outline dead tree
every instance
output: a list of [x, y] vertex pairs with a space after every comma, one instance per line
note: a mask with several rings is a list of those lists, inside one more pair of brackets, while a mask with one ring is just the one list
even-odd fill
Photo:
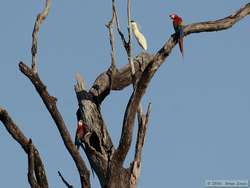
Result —
[[[150, 102], [145, 114], [140, 106], [140, 102], [147, 89], [152, 78], [156, 72], [170, 54], [177, 43], [173, 34], [155, 54], [150, 54], [146, 52], [141, 53], [134, 57], [130, 56], [132, 51], [130, 22], [131, 18], [130, 8], [131, 4], [130, 0], [127, 1], [128, 23], [128, 41], [120, 28], [114, 0], [112, 0], [112, 18], [106, 25], [108, 29], [111, 47], [111, 66], [105, 71], [98, 76], [90, 89], [86, 88], [83, 80], [79, 74], [77, 77], [77, 82], [75, 86], [76, 95], [79, 107], [77, 112], [84, 121], [91, 127], [90, 132], [84, 139], [84, 149], [89, 161], [99, 180], [102, 187], [109, 188], [131, 188], [136, 187], [138, 179], [140, 175], [141, 161], [141, 155], [146, 133], [151, 108]], [[21, 61], [19, 64], [19, 69], [31, 82], [40, 96], [55, 123], [63, 140], [65, 146], [74, 161], [79, 173], [80, 180], [82, 188], [91, 188], [90, 173], [85, 163], [73, 142], [63, 118], [56, 104], [57, 98], [50, 95], [47, 88], [39, 76], [36, 59], [38, 31], [43, 20], [45, 20], [50, 8], [51, 0], [46, 0], [46, 4], [44, 9], [37, 17], [32, 36], [32, 64], [31, 68]], [[32, 188], [45, 188], [49, 187], [44, 166], [39, 154], [38, 150], [32, 143], [21, 131], [4, 108], [0, 107], [0, 119], [7, 130], [10, 134], [22, 147], [28, 157], [28, 179], [29, 183]], [[121, 135], [118, 147], [114, 147], [106, 125], [100, 110], [102, 103], [111, 91], [121, 90], [133, 84], [133, 91], [129, 99], [124, 116]], [[250, 14], [250, 2], [237, 11], [227, 17], [218, 20], [189, 24], [184, 27], [184, 33], [185, 37], [191, 34], [203, 32], [209, 32], [225, 30], [231, 28], [236, 23], [245, 17]], [[123, 43], [124, 48], [128, 56], [128, 63], [121, 69], [116, 69], [115, 39], [114, 28], [116, 28]], [[131, 148], [132, 137], [136, 116], [138, 117], [138, 130], [134, 158], [129, 167], [125, 168], [123, 164], [126, 158], [128, 152]], [[74, 187], [66, 181], [60, 172], [58, 172], [62, 180], [67, 187]]]

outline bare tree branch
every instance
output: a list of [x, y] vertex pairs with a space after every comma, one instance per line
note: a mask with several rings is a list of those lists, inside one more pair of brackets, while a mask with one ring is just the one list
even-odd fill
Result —
[[146, 115], [143, 112], [142, 115], [140, 117], [139, 126], [137, 135], [137, 139], [136, 143], [134, 160], [131, 165], [131, 175], [130, 180], [131, 188], [136, 187], [140, 174], [141, 166], [141, 159], [142, 151], [146, 135], [147, 131], [147, 127], [151, 110], [151, 103], [149, 103]]
[[[116, 20], [115, 9], [115, 0], [112, 0], [112, 15], [111, 19], [106, 26], [108, 28], [109, 32], [110, 43], [111, 49], [111, 65], [107, 72], [107, 73], [109, 76], [110, 87], [108, 88], [112, 88], [112, 84], [113, 78], [117, 70], [116, 65], [116, 58], [115, 43], [115, 39], [113, 27]], [[106, 94], [101, 97], [98, 97], [97, 100], [99, 103], [100, 104], [105, 98], [108, 94], [109, 94], [110, 90], [106, 90], [108, 91], [104, 93]]]
[[[129, 31], [129, 40], [128, 43], [119, 28], [117, 15], [114, 4], [115, 0], [112, 0], [112, 26], [116, 18], [117, 28], [122, 40], [128, 55], [129, 63], [123, 68], [111, 75], [109, 70], [101, 74], [96, 80], [89, 92], [83, 91], [85, 98], [81, 98], [80, 94], [76, 91], [79, 103], [79, 107], [84, 107], [86, 111], [83, 116], [87, 115], [92, 124], [92, 129], [88, 139], [86, 139], [86, 150], [90, 153], [89, 157], [101, 183], [102, 187], [131, 187], [135, 186], [140, 173], [142, 148], [144, 143], [147, 127], [150, 110], [150, 105], [146, 116], [142, 111], [139, 115], [139, 126], [134, 161], [129, 169], [122, 168], [122, 165], [131, 146], [135, 118], [141, 100], [152, 78], [158, 69], [169, 55], [177, 43], [173, 35], [169, 38], [161, 49], [154, 55], [143, 52], [136, 57], [132, 57], [131, 38], [131, 31]], [[65, 145], [72, 157], [77, 167], [80, 177], [82, 188], [90, 188], [89, 171], [79, 153], [73, 143], [67, 128], [61, 115], [56, 105], [56, 98], [49, 95], [46, 87], [40, 79], [36, 67], [37, 41], [37, 37], [40, 25], [47, 15], [50, 5], [50, 0], [47, 0], [45, 9], [37, 18], [32, 36], [33, 37], [32, 46], [32, 69], [23, 63], [18, 64], [21, 72], [27, 76], [33, 84], [56, 124]], [[131, 84], [135, 86], [128, 103], [124, 117], [121, 136], [117, 150], [114, 150], [113, 145], [106, 128], [100, 112], [100, 104], [111, 90], [120, 90]], [[11, 119], [5, 109], [0, 108], [0, 119], [14, 139], [19, 143], [28, 155], [29, 167], [28, 178], [29, 182], [32, 187], [38, 187], [47, 188], [48, 184], [43, 164], [38, 152], [34, 145], [27, 139]], [[191, 24], [184, 27], [184, 32], [185, 36], [194, 33], [218, 31], [228, 29], [243, 18], [250, 14], [250, 2], [235, 13], [225, 18], [213, 21], [203, 22]], [[115, 52], [113, 31], [110, 30], [110, 40], [112, 52], [112, 65], [115, 65]], [[129, 30], [131, 17], [130, 13], [131, 1], [127, 0], [128, 20]], [[131, 76], [132, 65], [134, 65], [134, 71], [132, 71], [137, 84]], [[62, 179], [66, 180], [61, 176]]]
[[43, 83], [39, 77], [38, 73], [34, 73], [28, 66], [21, 62], [19, 64], [20, 71], [26, 76], [27, 76], [32, 83], [36, 89], [36, 90], [42, 99], [46, 107], [54, 121], [57, 126], [58, 129], [65, 145], [68, 151], [73, 159], [75, 163], [79, 173], [82, 186], [82, 188], [87, 188], [91, 187], [90, 185], [89, 174], [90, 174], [85, 164], [73, 142], [64, 121], [62, 116], [57, 108], [56, 101], [57, 99], [49, 94], [46, 87]]
[[[207, 32], [220, 31], [225, 30], [230, 28], [236, 23], [242, 19], [250, 14], [250, 3], [248, 3], [237, 11], [227, 17], [213, 21], [211, 21], [196, 23], [185, 26], [184, 31], [185, 36], [195, 33]], [[160, 50], [155, 54], [154, 61], [154, 69], [158, 69], [161, 64], [164, 63], [165, 58], [168, 57], [171, 52], [171, 51], [176, 44], [176, 42], [172, 36], [168, 40]]]
[[131, 67], [131, 73], [132, 79], [134, 82], [135, 84], [134, 74], [135, 76], [135, 70], [133, 62], [132, 51], [132, 41], [131, 43], [132, 39], [131, 41], [132, 36], [131, 23], [131, 0], [127, 0], [127, 9], [128, 25], [128, 60]]
[[[128, 23], [128, 33], [129, 37], [128, 42], [128, 51], [127, 51], [129, 63], [131, 68], [131, 74], [133, 85], [134, 90], [136, 86], [136, 82], [135, 69], [134, 64], [132, 56], [132, 44], [131, 39], [132, 35], [131, 24], [131, 0], [127, 0], [127, 7]], [[141, 116], [142, 118], [143, 116], [143, 111], [141, 106], [139, 103], [139, 106], [137, 108], [137, 114], [139, 120]], [[124, 117], [125, 118], [126, 116], [126, 112]], [[122, 161], [123, 163], [123, 160]]]
[[113, 10], [115, 15], [116, 25], [117, 26], [117, 30], [123, 43], [123, 47], [124, 47], [128, 56], [128, 59], [130, 64], [131, 74], [132, 76], [135, 75], [135, 69], [133, 60], [132, 55], [132, 50], [131, 39], [132, 35], [131, 28], [131, 1], [129, 0], [127, 2], [127, 9], [128, 27], [128, 42], [127, 42], [123, 33], [120, 28], [118, 16], [116, 9], [115, 2], [115, 0], [112, 0], [113, 6]]
[[88, 128], [88, 133], [84, 137], [83, 141], [84, 145], [83, 149], [89, 161], [91, 166], [94, 170], [98, 177], [102, 186], [105, 186], [107, 182], [107, 178], [106, 178], [109, 162], [110, 157], [114, 152], [112, 141], [110, 137], [101, 113], [99, 103], [95, 99], [91, 93], [86, 90], [83, 79], [79, 73], [76, 77], [77, 83], [75, 86], [75, 90], [78, 102], [79, 108], [77, 111], [78, 117], [80, 119], [85, 123]]
[[[23, 149], [28, 155], [31, 154], [30, 151], [30, 145], [31, 145], [29, 141], [18, 127], [13, 121], [6, 110], [4, 108], [0, 107], [0, 122], [1, 120], [3, 124], [11, 136], [20, 144]], [[35, 170], [35, 172], [36, 180], [39, 186], [43, 188], [48, 188], [48, 183], [44, 166], [39, 154], [38, 150], [36, 149], [34, 145], [32, 145], [32, 156], [29, 156], [30, 159], [29, 162], [32, 161], [32, 165], [30, 162], [29, 165], [29, 170], [33, 169]], [[32, 171], [33, 174], [33, 170]]]
[[46, 0], [45, 8], [44, 8], [42, 12], [38, 14], [36, 19], [32, 35], [32, 46], [31, 50], [32, 56], [32, 71], [36, 73], [37, 73], [36, 60], [38, 38], [38, 34], [40, 27], [40, 26], [44, 20], [45, 20], [48, 15], [51, 4], [51, 0]]
[[31, 187], [32, 188], [40, 188], [40, 187], [37, 182], [34, 176], [34, 149], [32, 144], [32, 140], [30, 138], [29, 142], [28, 147], [29, 152], [28, 150], [28, 173], [27, 177], [28, 175], [28, 180]]
[[[123, 125], [122, 132], [119, 144], [117, 151], [117, 156], [118, 160], [123, 163], [131, 144], [136, 110], [137, 109], [141, 99], [145, 92], [148, 86], [151, 79], [160, 66], [164, 63], [166, 57], [168, 57], [176, 43], [173, 34], [160, 50], [156, 53], [143, 72], [133, 93], [130, 99], [126, 109]], [[235, 13], [225, 18], [214, 21], [203, 22], [189, 25], [185, 26], [184, 31], [185, 36], [194, 33], [213, 31], [218, 31], [227, 29], [233, 26], [237, 22], [246, 16], [250, 14], [250, 3], [249, 3]]]
[[[132, 81], [130, 64], [127, 64], [122, 68], [118, 70], [112, 75], [110, 74], [110, 70], [108, 70], [102, 73], [97, 77], [90, 90], [90, 91], [94, 96], [94, 97], [98, 98], [98, 101], [103, 101], [105, 97], [109, 94], [110, 90], [121, 90], [133, 83]], [[136, 79], [140, 78], [142, 74], [143, 71], [153, 57], [153, 56], [145, 52], [143, 52], [137, 56], [133, 58], [133, 63], [136, 71], [135, 76]], [[112, 83], [111, 85], [111, 81], [112, 79]]]
[[89, 172], [84, 162], [74, 144], [71, 138], [67, 128], [61, 115], [57, 108], [56, 103], [56, 98], [52, 96], [50, 96], [46, 88], [46, 87], [40, 79], [38, 74], [36, 65], [37, 43], [38, 34], [40, 27], [42, 23], [46, 18], [49, 12], [50, 7], [51, 3], [51, 0], [46, 0], [46, 4], [45, 7], [41, 13], [37, 15], [36, 21], [34, 27], [32, 35], [32, 46], [31, 50], [32, 56], [32, 67], [31, 69], [26, 65], [23, 62], [19, 63], [19, 67], [22, 73], [28, 77], [33, 84], [42, 99], [44, 103], [51, 115], [56, 124], [65, 145], [68, 151], [72, 157], [77, 167], [80, 177], [82, 188], [90, 188]]
[[69, 188], [75, 188], [73, 186], [69, 184], [65, 178], [64, 178], [60, 172], [59, 170], [58, 173], [58, 174], [61, 179], [65, 185]]
[[81, 144], [80, 146], [86, 155], [87, 158], [90, 164], [91, 169], [93, 177], [95, 177], [94, 172], [94, 170], [92, 166], [94, 166], [94, 164], [92, 162], [90, 154], [82, 143]]
[[[197, 23], [186, 25], [184, 30], [185, 36], [193, 33], [208, 32], [217, 31], [228, 29], [243, 18], [249, 14], [249, 10], [250, 2], [243, 7], [239, 10], [231, 15], [225, 18], [214, 21], [210, 21]], [[175, 45], [176, 44], [173, 37], [170, 37], [166, 42], [162, 48], [154, 55], [144, 52], [143, 52], [133, 59], [135, 67], [135, 71], [136, 79], [140, 78], [143, 71], [154, 58], [154, 62], [157, 58], [158, 60], [162, 59], [160, 64], [158, 63], [157, 67], [162, 64], [167, 56], [168, 56]], [[112, 82], [112, 86], [111, 90], [121, 90], [133, 83], [130, 70], [130, 65], [127, 64], [122, 68], [117, 71], [113, 78]], [[100, 95], [110, 87], [109, 80], [109, 75], [106, 73], [109, 71], [105, 71], [98, 76], [91, 89], [91, 92], [97, 97]], [[158, 58], [154, 57], [157, 55]]]
[[144, 112], [140, 118], [141, 119], [139, 125], [139, 127], [137, 135], [137, 139], [135, 151], [134, 161], [141, 161], [141, 157], [142, 149], [144, 144], [147, 128], [148, 123], [149, 119], [149, 116], [151, 112], [151, 103], [149, 103], [147, 110], [147, 112], [145, 116]]
[[116, 22], [117, 30], [120, 36], [123, 43], [123, 45], [128, 55], [129, 51], [128, 53], [129, 50], [128, 43], [125, 38], [125, 37], [120, 28], [118, 16], [116, 9], [115, 2], [115, 0], [112, 0], [113, 5], [114, 9], [113, 9], [115, 14], [115, 18]]
[[[131, 64], [129, 64], [119, 70], [112, 71], [110, 75], [110, 69], [100, 74], [96, 79], [90, 91], [98, 100], [98, 101], [102, 102], [107, 95], [109, 94], [110, 90], [121, 90], [137, 80], [141, 75], [146, 66], [152, 58], [153, 56], [145, 52], [143, 52], [133, 59], [132, 57], [132, 63], [134, 66], [135, 71], [134, 78], [135, 79], [132, 79], [131, 72]], [[112, 10], [115, 15], [116, 26], [124, 47], [129, 58], [129, 42], [127, 42], [120, 28], [118, 16], [116, 9], [115, 2], [115, 0], [112, 0]]]
[[115, 40], [114, 36], [113, 27], [115, 20], [115, 3], [114, 5], [115, 1], [113, 0], [112, 0], [112, 17], [111, 19], [106, 26], [109, 30], [109, 34], [111, 49], [111, 66], [114, 67], [115, 67], [116, 63], [115, 60]]

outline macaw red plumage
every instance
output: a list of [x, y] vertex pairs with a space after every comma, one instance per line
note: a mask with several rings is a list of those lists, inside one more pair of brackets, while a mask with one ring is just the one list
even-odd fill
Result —
[[[84, 137], [87, 133], [89, 131], [87, 125], [83, 122], [84, 121], [80, 119], [77, 124], [77, 128], [75, 138], [75, 144], [78, 150], [79, 150], [79, 148], [84, 140]], [[88, 154], [86, 152], [84, 146], [83, 149], [85, 151], [87, 158], [89, 158]], [[94, 171], [91, 165], [91, 168], [93, 176], [94, 176]], [[80, 118], [79, 113], [78, 111], [78, 115], [77, 118]], [[89, 160], [90, 162], [90, 159]]]
[[87, 131], [87, 125], [81, 120], [79, 120], [77, 124], [77, 128], [75, 138], [75, 144], [77, 147], [78, 150], [83, 140], [85, 135], [86, 135]]
[[179, 46], [182, 56], [184, 56], [183, 42], [184, 34], [183, 30], [184, 28], [184, 24], [182, 18], [175, 14], [171, 14], [170, 17], [173, 21], [173, 25], [176, 35], [177, 38], [176, 38], [179, 44]]

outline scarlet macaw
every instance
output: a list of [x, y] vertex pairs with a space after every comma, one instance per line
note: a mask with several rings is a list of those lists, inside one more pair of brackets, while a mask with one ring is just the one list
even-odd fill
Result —
[[78, 150], [80, 146], [83, 141], [85, 134], [86, 136], [87, 131], [87, 127], [82, 120], [79, 120], [77, 126], [77, 128], [75, 138], [75, 144], [77, 148]]
[[183, 57], [184, 55], [183, 42], [184, 34], [183, 30], [184, 28], [184, 24], [182, 18], [175, 14], [172, 14], [168, 16], [170, 16], [170, 17], [173, 21], [173, 26], [175, 31], [177, 42], [178, 40], [180, 50]]

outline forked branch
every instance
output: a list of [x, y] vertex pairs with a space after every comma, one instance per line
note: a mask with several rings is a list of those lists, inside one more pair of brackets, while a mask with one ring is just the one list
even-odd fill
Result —
[[[123, 163], [131, 145], [133, 128], [134, 126], [134, 122], [136, 113], [136, 109], [137, 109], [141, 99], [145, 92], [151, 80], [155, 73], [169, 55], [176, 44], [176, 42], [173, 35], [172, 35], [160, 50], [153, 56], [152, 60], [148, 63], [139, 80], [137, 86], [134, 91], [131, 97], [127, 106], [124, 118], [122, 132], [119, 144], [117, 151], [117, 158]], [[194, 33], [206, 32], [219, 31], [231, 28], [235, 24], [246, 16], [250, 14], [250, 2], [236, 12], [229, 16], [225, 18], [214, 21], [203, 22], [192, 24], [185, 26], [184, 31], [185, 36]]]
[[64, 121], [62, 116], [57, 107], [56, 102], [57, 99], [49, 94], [46, 87], [43, 83], [38, 74], [39, 73], [34, 73], [28, 66], [21, 62], [19, 64], [20, 71], [26, 76], [27, 76], [32, 83], [33, 84], [48, 110], [56, 125], [59, 131], [65, 145], [67, 149], [74, 161], [80, 175], [81, 185], [82, 183], [82, 188], [89, 188], [90, 186], [90, 182], [89, 178], [90, 174], [85, 164], [73, 142]]
[[[115, 170], [119, 162], [118, 167], [121, 167], [131, 146], [132, 136], [135, 118], [140, 102], [152, 78], [158, 69], [169, 55], [177, 43], [172, 35], [157, 53], [153, 55], [147, 53], [143, 53], [132, 59], [132, 55], [130, 55], [132, 62], [135, 66], [135, 75], [137, 83], [131, 96], [125, 112], [121, 136], [117, 150], [115, 152], [114, 157], [110, 158], [108, 163], [105, 169], [111, 169]], [[75, 147], [64, 121], [56, 105], [56, 98], [49, 94], [46, 87], [40, 79], [36, 69], [37, 39], [39, 28], [42, 22], [47, 17], [50, 4], [50, 0], [47, 0], [45, 9], [42, 13], [38, 15], [34, 28], [32, 46], [32, 69], [23, 63], [19, 64], [20, 71], [28, 77], [36, 89], [51, 115], [60, 133], [64, 143], [67, 149], [71, 155], [79, 171], [82, 188], [90, 188], [89, 171], [79, 153]], [[38, 187], [47, 188], [48, 186], [46, 175], [42, 161], [36, 148], [23, 134], [19, 128], [15, 124], [10, 117], [5, 109], [0, 108], [0, 119], [3, 123], [5, 127], [12, 136], [22, 147], [28, 155], [29, 167], [29, 171], [28, 175], [29, 181], [32, 187]], [[134, 83], [130, 73], [131, 61], [125, 67], [112, 76], [112, 84], [110, 84], [110, 78], [107, 72], [102, 73], [95, 82], [91, 90], [93, 96], [98, 98], [101, 95], [103, 100], [107, 94], [102, 93], [112, 90], [120, 90]], [[231, 28], [236, 23], [246, 16], [250, 14], [250, 2], [236, 12], [229, 16], [219, 20], [190, 24], [185, 26], [184, 31], [185, 37], [193, 33], [219, 31]], [[135, 184], [140, 172], [141, 153], [146, 133], [150, 107], [146, 115], [141, 116], [141, 121], [138, 132], [135, 156], [132, 165], [132, 176], [130, 180]], [[115, 16], [119, 34], [122, 36], [119, 30], [118, 18], [114, 7], [113, 8], [112, 21]], [[120, 181], [127, 174], [127, 169], [119, 168], [117, 172], [124, 172], [124, 176], [119, 176]], [[126, 49], [130, 49], [123, 35], [122, 40]], [[142, 62], [141, 57], [145, 57]], [[130, 24], [130, 18], [127, 23]], [[116, 61], [112, 61], [112, 65]], [[145, 64], [140, 63], [145, 61]], [[111, 37], [111, 44], [113, 43]]]
[[[29, 170], [28, 175], [28, 179], [30, 184], [32, 188], [35, 187], [48, 188], [48, 183], [44, 166], [39, 154], [39, 153], [35, 146], [27, 138], [18, 127], [11, 118], [8, 113], [4, 108], [0, 107], [0, 122], [1, 120], [6, 129], [13, 138], [14, 139], [19, 143], [25, 152], [28, 156], [29, 160], [28, 161]], [[35, 173], [35, 177], [34, 179], [34, 174], [32, 173]]]

